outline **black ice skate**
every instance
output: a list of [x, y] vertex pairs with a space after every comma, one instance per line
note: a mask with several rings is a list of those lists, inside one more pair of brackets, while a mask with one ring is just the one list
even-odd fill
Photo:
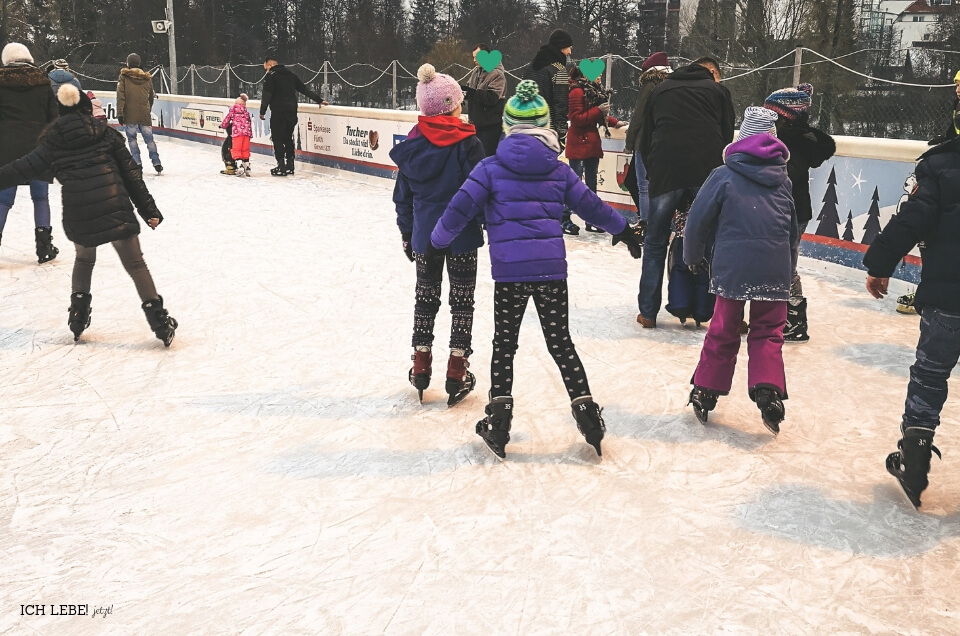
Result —
[[571, 235], [575, 236], [579, 235], [580, 227], [571, 221], [569, 220], [562, 222], [562, 230], [563, 234]]
[[780, 431], [779, 425], [783, 420], [785, 416], [785, 408], [782, 401], [779, 390], [771, 386], [759, 385], [753, 390], [753, 398], [758, 408], [760, 409], [764, 425], [776, 436]]
[[283, 177], [288, 175], [287, 171], [285, 166], [281, 164], [274, 168], [269, 171], [272, 176]]
[[74, 335], [74, 341], [77, 342], [84, 330], [90, 326], [91, 320], [91, 294], [87, 293], [76, 292], [71, 294], [71, 301], [69, 309], [68, 321], [68, 325], [71, 331]]
[[917, 312], [914, 306], [915, 293], [909, 293], [897, 298], [897, 305], [896, 312], [909, 315], [916, 315]]
[[594, 447], [598, 456], [602, 457], [601, 442], [604, 436], [605, 424], [602, 415], [602, 409], [593, 401], [591, 396], [582, 396], [573, 400], [571, 405], [578, 429], [584, 437], [587, 443]]
[[417, 346], [411, 358], [414, 363], [408, 374], [408, 378], [411, 384], [417, 389], [420, 402], [423, 403], [423, 393], [428, 387], [430, 383], [432, 370], [432, 355], [430, 346]]
[[921, 505], [920, 495], [928, 485], [928, 474], [933, 453], [942, 459], [939, 449], [932, 444], [935, 431], [924, 427], [909, 427], [904, 430], [902, 439], [897, 442], [899, 450], [888, 455], [886, 462], [886, 467], [889, 473], [897, 478], [904, 492], [912, 504], [918, 509]]
[[445, 389], [448, 394], [448, 408], [459, 404], [475, 388], [476, 382], [475, 376], [467, 370], [469, 363], [464, 350], [452, 350], [448, 361], [448, 365]]
[[513, 399], [509, 396], [491, 398], [490, 402], [485, 408], [486, 417], [477, 423], [476, 432], [484, 441], [489, 449], [499, 458], [505, 459], [505, 447], [510, 439], [509, 432], [511, 428]]
[[595, 233], [602, 234], [606, 232], [602, 229], [598, 227], [589, 224], [585, 224], [585, 230], [590, 233]]
[[41, 264], [55, 259], [59, 252], [59, 249], [52, 245], [52, 227], [35, 227], [36, 252], [38, 259], [38, 263]]
[[178, 323], [174, 318], [170, 317], [168, 312], [163, 306], [163, 299], [159, 295], [157, 299], [147, 301], [142, 304], [142, 308], [148, 321], [149, 326], [155, 334], [157, 338], [163, 341], [165, 347], [169, 347], [175, 336], [175, 331], [178, 327]]
[[154, 165], [157, 175], [161, 175], [163, 171], [163, 166], [159, 163]]
[[788, 303], [788, 311], [787, 322], [784, 331], [784, 341], [787, 343], [804, 343], [809, 341], [807, 317], [807, 299], [803, 298], [799, 304], [795, 305], [792, 302]]
[[708, 420], [708, 413], [716, 408], [719, 393], [699, 386], [694, 386], [689, 397], [688, 404], [692, 404], [697, 418], [702, 424], [706, 424]]

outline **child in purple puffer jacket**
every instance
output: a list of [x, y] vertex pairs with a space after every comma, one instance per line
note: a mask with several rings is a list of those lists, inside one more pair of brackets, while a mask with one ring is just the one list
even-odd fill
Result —
[[641, 243], [637, 227], [628, 226], [624, 218], [599, 199], [558, 156], [561, 150], [557, 133], [549, 128], [549, 109], [535, 82], [524, 80], [506, 105], [503, 117], [506, 135], [495, 155], [480, 162], [452, 200], [431, 234], [431, 249], [444, 250], [478, 216], [486, 222], [495, 287], [494, 308], [495, 327], [491, 373], [490, 403], [486, 407], [487, 417], [477, 423], [477, 433], [497, 456], [503, 459], [511, 428], [513, 368], [520, 326], [528, 299], [534, 299], [547, 346], [559, 368], [580, 431], [599, 456], [605, 427], [599, 406], [592, 399], [585, 372], [570, 337], [566, 262], [561, 220], [565, 205], [592, 224], [614, 235], [613, 243], [625, 242], [634, 258], [640, 257]]

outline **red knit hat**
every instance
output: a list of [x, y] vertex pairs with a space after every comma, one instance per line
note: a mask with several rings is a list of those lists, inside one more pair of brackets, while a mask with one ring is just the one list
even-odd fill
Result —
[[649, 56], [643, 63], [641, 67], [641, 71], [646, 71], [653, 67], [660, 66], [669, 67], [669, 60], [666, 52], [660, 51], [662, 52], [657, 52]]

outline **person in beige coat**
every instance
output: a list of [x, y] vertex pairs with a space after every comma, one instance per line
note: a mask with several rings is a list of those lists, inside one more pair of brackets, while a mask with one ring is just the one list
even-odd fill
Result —
[[117, 118], [120, 125], [124, 126], [132, 157], [137, 164], [142, 165], [140, 151], [137, 142], [137, 132], [141, 134], [147, 146], [151, 162], [159, 175], [163, 170], [152, 130], [151, 109], [156, 96], [152, 82], [152, 75], [141, 68], [141, 57], [134, 53], [127, 56], [126, 67], [121, 70], [117, 87]]

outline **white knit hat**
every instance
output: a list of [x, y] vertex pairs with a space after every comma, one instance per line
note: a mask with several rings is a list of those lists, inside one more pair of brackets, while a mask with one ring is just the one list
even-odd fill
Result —
[[737, 142], [750, 136], [763, 133], [769, 133], [776, 137], [776, 132], [775, 123], [779, 116], [774, 111], [761, 107], [752, 106], [746, 108], [741, 126], [737, 138]]
[[0, 58], [4, 66], [19, 62], [23, 62], [33, 64], [34, 60], [28, 49], [25, 45], [18, 43], [8, 43], [3, 49]]

